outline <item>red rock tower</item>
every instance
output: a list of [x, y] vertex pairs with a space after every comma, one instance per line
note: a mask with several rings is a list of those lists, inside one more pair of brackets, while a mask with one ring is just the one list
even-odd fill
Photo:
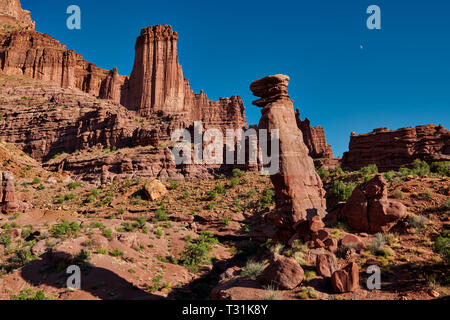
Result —
[[126, 88], [125, 107], [139, 112], [144, 118], [155, 112], [162, 111], [167, 114], [180, 115], [184, 121], [203, 121], [205, 127], [226, 128], [241, 128], [246, 126], [245, 108], [240, 97], [222, 98], [218, 101], [210, 101], [203, 91], [196, 95], [190, 87], [189, 81], [184, 78], [182, 68], [179, 63], [177, 46], [178, 34], [168, 25], [156, 25], [142, 30], [140, 35], [137, 39], [135, 49], [136, 53], [133, 70]]

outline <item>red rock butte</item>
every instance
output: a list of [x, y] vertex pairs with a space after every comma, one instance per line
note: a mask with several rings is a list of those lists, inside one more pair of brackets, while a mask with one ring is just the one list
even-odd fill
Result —
[[361, 168], [375, 163], [381, 171], [397, 170], [401, 167], [410, 167], [416, 159], [424, 160], [430, 163], [440, 161], [450, 161], [450, 131], [442, 126], [430, 125], [425, 125], [414, 128], [410, 127], [394, 130], [389, 130], [385, 128], [374, 129], [372, 133], [358, 135], [352, 134], [349, 147], [349, 152], [344, 153], [342, 161], [342, 167], [346, 169], [357, 170]]

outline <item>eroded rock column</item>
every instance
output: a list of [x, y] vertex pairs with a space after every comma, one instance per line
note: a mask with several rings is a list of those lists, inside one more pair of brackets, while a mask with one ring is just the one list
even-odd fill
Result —
[[301, 130], [297, 126], [293, 103], [288, 94], [289, 77], [285, 75], [274, 75], [255, 81], [250, 88], [254, 95], [261, 98], [252, 104], [262, 108], [262, 117], [258, 129], [267, 129], [270, 133], [272, 129], [279, 129], [280, 155], [279, 153], [280, 167], [278, 173], [270, 176], [275, 188], [277, 210], [273, 220], [278, 229], [277, 236], [281, 241], [287, 241], [306, 222], [316, 216], [324, 217], [326, 213], [325, 193], [321, 179], [315, 171], [313, 160], [309, 155], [309, 151], [304, 142]]

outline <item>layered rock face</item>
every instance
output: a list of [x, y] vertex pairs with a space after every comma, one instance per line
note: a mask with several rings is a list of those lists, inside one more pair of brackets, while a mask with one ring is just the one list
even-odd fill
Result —
[[136, 120], [136, 115], [122, 106], [105, 101], [94, 99], [89, 95], [74, 89], [67, 89], [50, 86], [45, 87], [17, 86], [13, 88], [4, 88], [0, 90], [0, 138], [18, 146], [35, 159], [45, 161], [59, 153], [71, 153], [77, 150], [83, 150], [100, 145], [102, 149], [109, 147], [130, 147], [142, 145], [157, 145], [159, 134], [167, 131], [168, 124], [160, 123], [144, 126]]
[[382, 175], [376, 175], [371, 181], [356, 188], [342, 210], [340, 215], [347, 223], [350, 227], [358, 231], [374, 233], [388, 231], [401, 220], [407, 217], [407, 209], [402, 203], [388, 199], [388, 193], [387, 184]]
[[125, 81], [126, 77], [117, 75], [117, 70], [109, 71], [99, 68], [93, 64], [84, 60], [82, 56], [76, 53], [72, 50], [67, 50], [65, 45], [63, 45], [48, 35], [32, 31], [14, 31], [16, 32], [0, 34], [0, 56], [1, 68], [4, 73], [8, 75], [24, 76], [41, 81], [52, 83], [62, 87], [77, 88], [85, 92], [107, 99], [111, 99], [120, 103], [122, 85]]
[[15, 189], [14, 182], [14, 176], [9, 172], [0, 172], [0, 212], [5, 214], [9, 213], [13, 213], [18, 207], [16, 199]]
[[414, 128], [409, 127], [396, 130], [390, 131], [385, 128], [375, 129], [372, 133], [359, 135], [352, 134], [349, 147], [349, 152], [345, 153], [342, 160], [342, 168], [352, 170], [358, 170], [363, 167], [372, 164], [376, 164], [381, 171], [397, 170], [401, 167], [410, 167], [417, 158], [428, 162], [441, 161], [450, 161], [450, 131], [441, 126], [431, 125], [425, 125]]
[[330, 145], [326, 142], [325, 132], [324, 128], [320, 126], [312, 127], [309, 119], [307, 117], [303, 122], [300, 118], [300, 112], [297, 108], [296, 113], [296, 120], [298, 126], [302, 132], [304, 142], [310, 152], [309, 155], [314, 159], [333, 159], [333, 152]]
[[34, 20], [32, 21], [30, 12], [21, 8], [20, 0], [0, 0], [0, 23], [4, 30], [11, 30], [15, 29], [28, 30], [34, 30], [35, 26]]
[[199, 94], [194, 94], [187, 79], [184, 78], [182, 68], [179, 63], [177, 46], [178, 34], [168, 25], [157, 25], [143, 29], [136, 42], [134, 67], [126, 88], [126, 107], [132, 110], [138, 111], [141, 115], [146, 117], [156, 112], [161, 111], [167, 114], [179, 114], [189, 121], [204, 121], [206, 129], [210, 127], [219, 128], [241, 128], [246, 127], [245, 109], [240, 97], [223, 98], [218, 101], [210, 101], [203, 91]]
[[255, 105], [263, 108], [259, 129], [266, 129], [270, 130], [275, 129], [279, 130], [280, 154], [279, 153], [280, 167], [279, 172], [270, 177], [275, 187], [277, 211], [276, 217], [274, 222], [278, 228], [285, 229], [288, 233], [294, 231], [294, 226], [311, 219], [315, 216], [324, 217], [326, 208], [326, 203], [324, 197], [325, 193], [322, 182], [315, 171], [313, 160], [309, 155], [308, 149], [304, 143], [302, 132], [297, 126], [293, 104], [289, 97], [287, 87], [291, 78], [285, 75], [274, 75], [255, 81], [250, 88], [254, 95], [262, 98], [254, 102]]

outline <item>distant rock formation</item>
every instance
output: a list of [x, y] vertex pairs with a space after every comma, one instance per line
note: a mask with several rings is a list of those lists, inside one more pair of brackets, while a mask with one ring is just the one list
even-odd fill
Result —
[[[41, 81], [48, 82], [66, 88], [76, 88], [96, 96], [100, 96], [100, 87], [107, 87], [106, 83], [111, 77], [111, 72], [100, 68], [89, 62], [84, 60], [82, 56], [76, 53], [72, 50], [67, 50], [65, 45], [63, 45], [48, 35], [32, 31], [17, 31], [13, 32], [0, 34], [0, 58], [1, 68], [4, 73], [8, 75], [13, 75], [24, 76]], [[120, 83], [116, 93], [112, 93], [106, 90], [102, 93], [105, 98], [120, 96]], [[121, 83], [125, 82], [126, 77], [116, 75], [116, 81]], [[116, 97], [115, 101], [120, 101]]]
[[21, 30], [35, 30], [35, 23], [36, 22], [32, 21], [30, 12], [21, 8], [20, 0], [0, 0], [0, 26], [4, 31]]
[[381, 171], [397, 170], [401, 167], [410, 167], [417, 158], [428, 162], [441, 161], [450, 161], [450, 131], [441, 126], [431, 125], [425, 125], [414, 128], [409, 127], [391, 131], [386, 128], [375, 129], [372, 133], [358, 135], [352, 134], [349, 147], [349, 151], [343, 154], [342, 165], [343, 169], [356, 170], [371, 164], [376, 164]]
[[13, 213], [18, 207], [16, 199], [15, 187], [14, 182], [14, 176], [9, 172], [0, 172], [0, 212], [5, 214], [9, 213]]
[[229, 128], [242, 128], [247, 126], [244, 106], [240, 97], [222, 98], [218, 101], [210, 101], [203, 91], [199, 94], [194, 94], [188, 80], [184, 78], [182, 68], [179, 62], [177, 46], [178, 34], [168, 25], [158, 25], [141, 30], [141, 35], [137, 39], [135, 49], [135, 60], [133, 70], [127, 85], [125, 106], [130, 109], [139, 112], [142, 116], [146, 117], [156, 112], [161, 111], [167, 114], [181, 114], [186, 121], [201, 121], [205, 124], [205, 128], [211, 127], [224, 129]]
[[[316, 216], [324, 217], [326, 208], [326, 203], [324, 197], [325, 193], [322, 182], [315, 171], [313, 161], [303, 140], [302, 132], [297, 125], [292, 101], [289, 97], [287, 87], [291, 78], [285, 75], [274, 75], [255, 81], [250, 88], [254, 95], [262, 98], [252, 103], [262, 109], [262, 117], [258, 129], [279, 129], [280, 152], [279, 156], [280, 162], [280, 169], [278, 173], [270, 177], [275, 187], [277, 211], [274, 223], [280, 230], [279, 237], [288, 240], [293, 234], [295, 225], [305, 222]], [[287, 234], [282, 235], [283, 231]]]
[[297, 108], [296, 113], [296, 119], [298, 127], [300, 128], [303, 134], [303, 139], [310, 152], [309, 155], [314, 159], [334, 159], [333, 152], [330, 145], [326, 142], [325, 132], [324, 128], [320, 126], [312, 127], [309, 119], [307, 117], [303, 122], [300, 118], [300, 112]]
[[387, 184], [382, 175], [377, 175], [370, 181], [356, 188], [342, 210], [340, 215], [350, 227], [358, 231], [371, 233], [384, 232], [388, 231], [401, 220], [407, 217], [407, 208], [400, 202], [388, 199], [388, 193]]

